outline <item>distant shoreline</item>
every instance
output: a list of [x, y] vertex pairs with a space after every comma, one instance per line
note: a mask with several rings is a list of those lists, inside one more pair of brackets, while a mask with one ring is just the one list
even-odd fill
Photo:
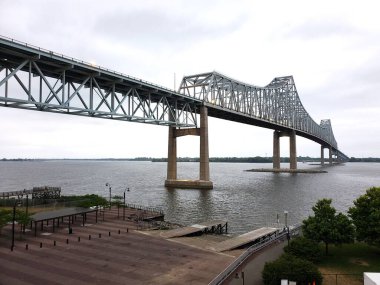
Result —
[[[13, 158], [9, 159], [5, 158], [1, 159], [0, 161], [6, 162], [17, 161], [82, 161], [134, 161], [167, 162], [167, 158], [138, 157], [136, 158], [35, 158], [31, 159], [27, 158]], [[212, 157], [208, 160], [211, 162], [234, 163], [272, 163], [272, 157], [262, 157], [259, 156], [255, 157]], [[357, 158], [351, 157], [348, 162], [369, 162], [380, 163], [380, 158]], [[296, 158], [299, 163], [305, 163], [320, 162], [320, 158], [305, 157], [300, 156]], [[177, 158], [177, 162], [199, 162], [199, 158], [181, 157]], [[281, 160], [282, 163], [288, 163], [290, 158], [286, 157], [282, 157]], [[325, 162], [329, 162], [326, 159]]]

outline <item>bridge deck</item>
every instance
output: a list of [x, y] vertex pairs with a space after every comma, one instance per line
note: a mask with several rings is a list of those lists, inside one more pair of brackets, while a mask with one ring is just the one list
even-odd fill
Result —
[[219, 252], [235, 249], [237, 248], [253, 242], [261, 238], [271, 235], [275, 234], [279, 230], [277, 228], [265, 227], [258, 229], [252, 231], [238, 236], [221, 242], [214, 246], [212, 249]]
[[197, 233], [202, 232], [206, 229], [225, 225], [227, 222], [223, 220], [217, 220], [213, 221], [210, 221], [197, 224], [181, 228], [170, 230], [160, 235], [165, 238], [170, 238], [186, 236], [188, 235]]

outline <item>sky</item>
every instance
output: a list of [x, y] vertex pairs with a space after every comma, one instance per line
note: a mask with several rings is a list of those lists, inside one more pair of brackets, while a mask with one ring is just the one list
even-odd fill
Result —
[[[206, 72], [215, 70], [240, 81], [259, 86], [266, 86], [274, 77], [293, 75], [301, 101], [312, 118], [318, 123], [323, 119], [331, 119], [333, 130], [340, 150], [350, 157], [380, 157], [380, 123], [380, 31], [379, 2], [367, 0], [359, 1], [215, 1], [176, 1], [162, 0], [158, 1], [38, 0], [0, 0], [0, 35], [8, 37], [92, 63], [173, 89], [179, 85], [182, 76]], [[0, 158], [106, 158], [167, 157], [168, 127], [21, 110], [0, 107]], [[213, 118], [209, 118], [209, 139], [210, 157], [272, 156], [273, 130], [256, 127]], [[178, 156], [199, 157], [199, 137], [188, 136], [177, 139]], [[297, 136], [297, 155], [319, 157], [320, 145]], [[289, 156], [288, 137], [281, 139], [281, 156]]]

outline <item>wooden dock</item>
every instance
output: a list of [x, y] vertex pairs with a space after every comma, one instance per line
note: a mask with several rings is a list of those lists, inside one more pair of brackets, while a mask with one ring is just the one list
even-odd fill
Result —
[[18, 191], [1, 192], [0, 194], [0, 198], [4, 199], [8, 199], [13, 198], [21, 199], [25, 196], [26, 197], [30, 195], [30, 198], [33, 199], [39, 198], [40, 199], [55, 199], [60, 197], [61, 189], [61, 187], [43, 186], [41, 187], [33, 187], [33, 189], [26, 189]]
[[258, 241], [263, 238], [265, 238], [269, 236], [275, 235], [278, 233], [278, 229], [276, 228], [267, 227], [263, 227], [238, 236], [221, 242], [217, 244], [213, 247], [212, 248], [210, 247], [212, 250], [220, 252], [235, 249], [254, 242]]
[[160, 235], [165, 238], [170, 238], [186, 236], [193, 234], [205, 232], [220, 233], [222, 233], [223, 229], [227, 232], [227, 221], [221, 220], [217, 220], [213, 221], [210, 221], [189, 226], [171, 230], [165, 232]]

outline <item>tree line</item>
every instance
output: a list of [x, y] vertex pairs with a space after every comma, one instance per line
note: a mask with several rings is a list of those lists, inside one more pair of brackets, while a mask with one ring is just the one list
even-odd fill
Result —
[[265, 285], [269, 285], [280, 284], [280, 279], [287, 279], [298, 282], [296, 284], [322, 284], [322, 276], [315, 264], [321, 260], [322, 254], [318, 243], [323, 243], [325, 253], [327, 256], [330, 244], [340, 245], [344, 243], [363, 242], [380, 249], [380, 187], [372, 187], [366, 191], [366, 193], [354, 201], [354, 206], [348, 209], [348, 215], [341, 213], [337, 213], [336, 209], [331, 205], [332, 199], [320, 199], [312, 208], [314, 214], [303, 221], [302, 226], [303, 237], [299, 237], [292, 240], [287, 247], [284, 248], [284, 254], [278, 259], [272, 262], [266, 263], [262, 274], [263, 280]]

